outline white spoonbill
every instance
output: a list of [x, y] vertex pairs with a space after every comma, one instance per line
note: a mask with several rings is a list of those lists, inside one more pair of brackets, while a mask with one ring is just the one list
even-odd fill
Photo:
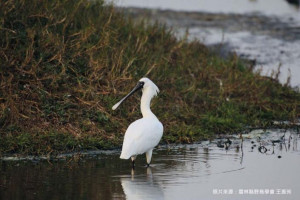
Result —
[[122, 150], [120, 157], [122, 159], [127, 159], [131, 158], [132, 162], [132, 166], [134, 169], [134, 163], [137, 155], [141, 154], [146, 153], [147, 166], [149, 166], [151, 161], [152, 156], [152, 152], [154, 148], [159, 142], [163, 134], [163, 125], [152, 112], [150, 108], [150, 103], [152, 98], [158, 94], [159, 90], [157, 86], [148, 78], [142, 78], [131, 92], [128, 94], [116, 104], [111, 108], [114, 110], [126, 99], [134, 93], [140, 89], [142, 89], [141, 106], [140, 106], [143, 117], [130, 124], [126, 131], [123, 143]]

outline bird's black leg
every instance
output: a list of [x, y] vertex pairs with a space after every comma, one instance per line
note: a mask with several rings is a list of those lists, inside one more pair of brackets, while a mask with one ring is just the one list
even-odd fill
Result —
[[132, 160], [132, 169], [136, 168], [135, 167], [135, 162], [136, 161]]
[[136, 168], [135, 167], [135, 162], [136, 156], [131, 156], [132, 165], [132, 169]]
[[150, 163], [147, 163], [146, 167], [148, 167], [146, 168], [150, 167]]

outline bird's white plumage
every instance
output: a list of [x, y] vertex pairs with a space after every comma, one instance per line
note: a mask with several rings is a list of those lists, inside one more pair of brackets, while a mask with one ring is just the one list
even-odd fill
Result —
[[[143, 118], [137, 120], [130, 125], [127, 130], [125, 134], [120, 159], [128, 159], [135, 156], [140, 154], [147, 153], [147, 163], [149, 164], [151, 159], [152, 153], [153, 148], [158, 144], [163, 134], [163, 125], [152, 112], [150, 109], [150, 103], [152, 98], [157, 95], [159, 91], [158, 87], [148, 78], [143, 78], [139, 81], [144, 83], [142, 91], [143, 93], [141, 100], [141, 110]], [[122, 102], [124, 98], [114, 106], [113, 105], [113, 109], [116, 109]]]
[[150, 118], [142, 118], [132, 123], [128, 128], [125, 134], [124, 140], [123, 143], [122, 152], [120, 158], [124, 159], [128, 159], [132, 156], [142, 154], [154, 148], [159, 142], [162, 136], [163, 132], [163, 127], [161, 123], [157, 119], [149, 117]]

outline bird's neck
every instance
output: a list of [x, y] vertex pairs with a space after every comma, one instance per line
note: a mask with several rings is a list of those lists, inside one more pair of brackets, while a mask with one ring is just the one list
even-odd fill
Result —
[[153, 97], [153, 95], [150, 90], [147, 90], [143, 91], [143, 94], [141, 100], [141, 111], [144, 118], [147, 117], [153, 117], [157, 118], [156, 117], [152, 112], [150, 108], [150, 104]]

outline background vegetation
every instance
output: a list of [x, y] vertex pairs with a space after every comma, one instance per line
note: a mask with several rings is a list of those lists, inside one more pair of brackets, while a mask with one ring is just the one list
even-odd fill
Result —
[[105, 149], [121, 146], [124, 132], [131, 122], [141, 117], [139, 106], [140, 95], [133, 96], [116, 111], [112, 111], [111, 107], [132, 88], [141, 77], [146, 76], [153, 80], [159, 87], [161, 92], [153, 102], [152, 109], [164, 125], [165, 130], [162, 142], [192, 142], [201, 139], [210, 139], [221, 133], [236, 133], [248, 127], [270, 127], [273, 120], [295, 120], [299, 118], [300, 104], [300, 94], [294, 91], [286, 85], [282, 86], [276, 80], [259, 76], [255, 73], [235, 56], [225, 60], [211, 52], [198, 41], [188, 42], [184, 39], [179, 40], [164, 25], [135, 22], [110, 5], [104, 5], [103, 1], [78, 0], [53, 0], [49, 1], [31, 0], [7, 0], [0, 3], [0, 153], [47, 154], [85, 149]]

